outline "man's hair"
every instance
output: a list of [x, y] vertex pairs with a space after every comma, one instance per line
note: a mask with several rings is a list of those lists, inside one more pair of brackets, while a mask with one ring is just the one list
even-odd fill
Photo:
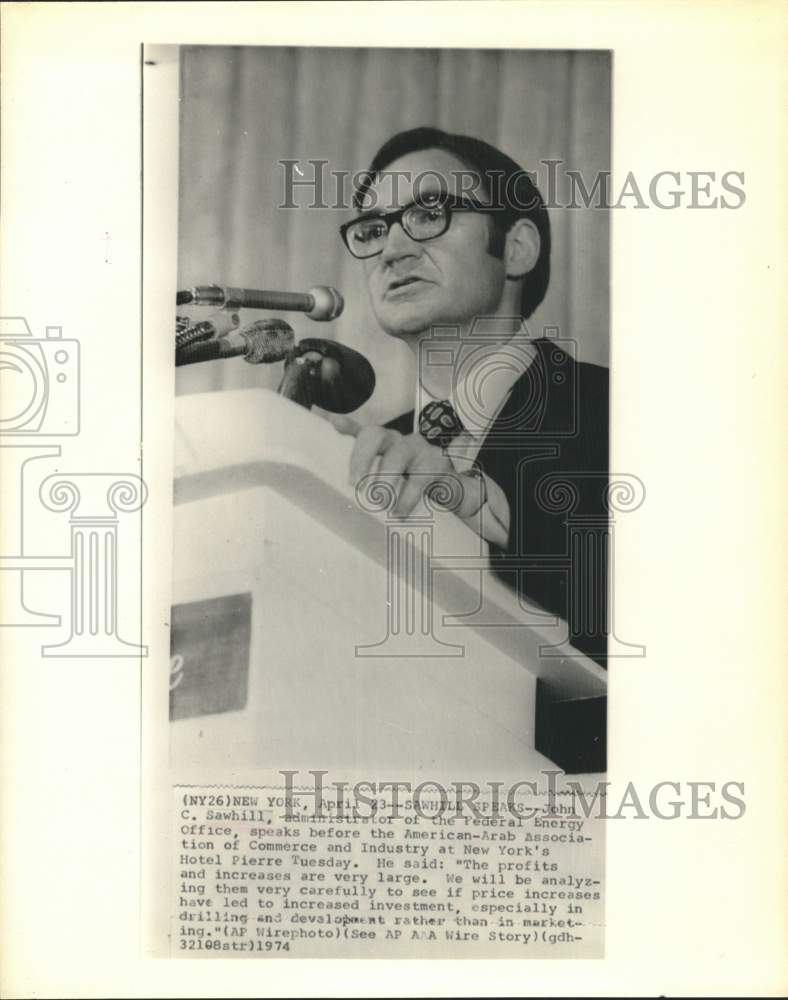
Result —
[[551, 238], [548, 213], [541, 195], [529, 175], [511, 158], [483, 140], [458, 134], [451, 134], [432, 127], [419, 127], [398, 133], [383, 144], [376, 154], [354, 197], [355, 207], [360, 208], [367, 190], [374, 179], [393, 161], [409, 153], [432, 148], [442, 149], [454, 155], [467, 167], [479, 175], [493, 206], [501, 210], [492, 214], [493, 228], [489, 249], [495, 256], [502, 257], [507, 232], [518, 219], [530, 219], [540, 235], [540, 252], [535, 266], [523, 279], [520, 312], [524, 319], [529, 318], [544, 298], [549, 283]]

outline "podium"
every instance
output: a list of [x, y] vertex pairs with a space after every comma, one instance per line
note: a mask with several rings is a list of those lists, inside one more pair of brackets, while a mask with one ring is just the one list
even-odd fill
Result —
[[347, 481], [352, 439], [338, 433], [328, 420], [268, 391], [255, 389], [183, 396], [176, 400], [172, 638], [170, 685], [170, 761], [182, 779], [241, 783], [263, 769], [363, 770], [378, 775], [451, 772], [458, 777], [555, 770], [556, 765], [535, 748], [538, 691], [559, 699], [598, 699], [606, 691], [606, 672], [583, 655], [550, 655], [554, 647], [566, 652], [566, 627], [541, 609], [525, 605], [488, 570], [485, 542], [450, 512], [424, 504], [405, 520], [392, 515], [386, 482], [372, 476], [351, 488]]

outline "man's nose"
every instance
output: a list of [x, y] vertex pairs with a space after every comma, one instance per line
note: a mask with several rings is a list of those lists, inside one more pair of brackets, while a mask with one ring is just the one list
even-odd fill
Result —
[[399, 222], [395, 222], [389, 229], [381, 256], [384, 263], [391, 263], [404, 258], [418, 256], [421, 251], [420, 245], [407, 234]]

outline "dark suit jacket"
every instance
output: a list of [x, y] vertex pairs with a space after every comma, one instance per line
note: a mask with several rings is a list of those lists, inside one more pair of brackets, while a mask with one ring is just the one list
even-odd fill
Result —
[[[558, 341], [543, 339], [534, 342], [538, 355], [517, 382], [482, 444], [477, 460], [483, 471], [503, 489], [510, 506], [510, 529], [507, 549], [490, 546], [490, 562], [496, 574], [518, 593], [568, 622], [572, 644], [605, 667], [607, 640], [607, 578], [608, 370], [595, 365], [575, 362]], [[404, 434], [413, 433], [413, 410], [386, 424]]]

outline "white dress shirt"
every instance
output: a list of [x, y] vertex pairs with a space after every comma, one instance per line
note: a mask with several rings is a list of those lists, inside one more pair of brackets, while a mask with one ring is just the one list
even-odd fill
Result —
[[[533, 362], [537, 352], [524, 326], [505, 341], [498, 340], [491, 330], [487, 336], [475, 329], [473, 341], [451, 345], [453, 376], [449, 399], [465, 429], [446, 450], [457, 472], [462, 473], [472, 467], [490, 428], [505, 404], [515, 384]], [[506, 547], [509, 533], [510, 513], [508, 501], [501, 487], [488, 476], [484, 476], [487, 500], [477, 513], [462, 520], [478, 534], [500, 547]], [[434, 395], [418, 381], [414, 419], [414, 433], [419, 433], [419, 414], [428, 403], [447, 398]], [[443, 351], [443, 345], [433, 342], [426, 349]]]

